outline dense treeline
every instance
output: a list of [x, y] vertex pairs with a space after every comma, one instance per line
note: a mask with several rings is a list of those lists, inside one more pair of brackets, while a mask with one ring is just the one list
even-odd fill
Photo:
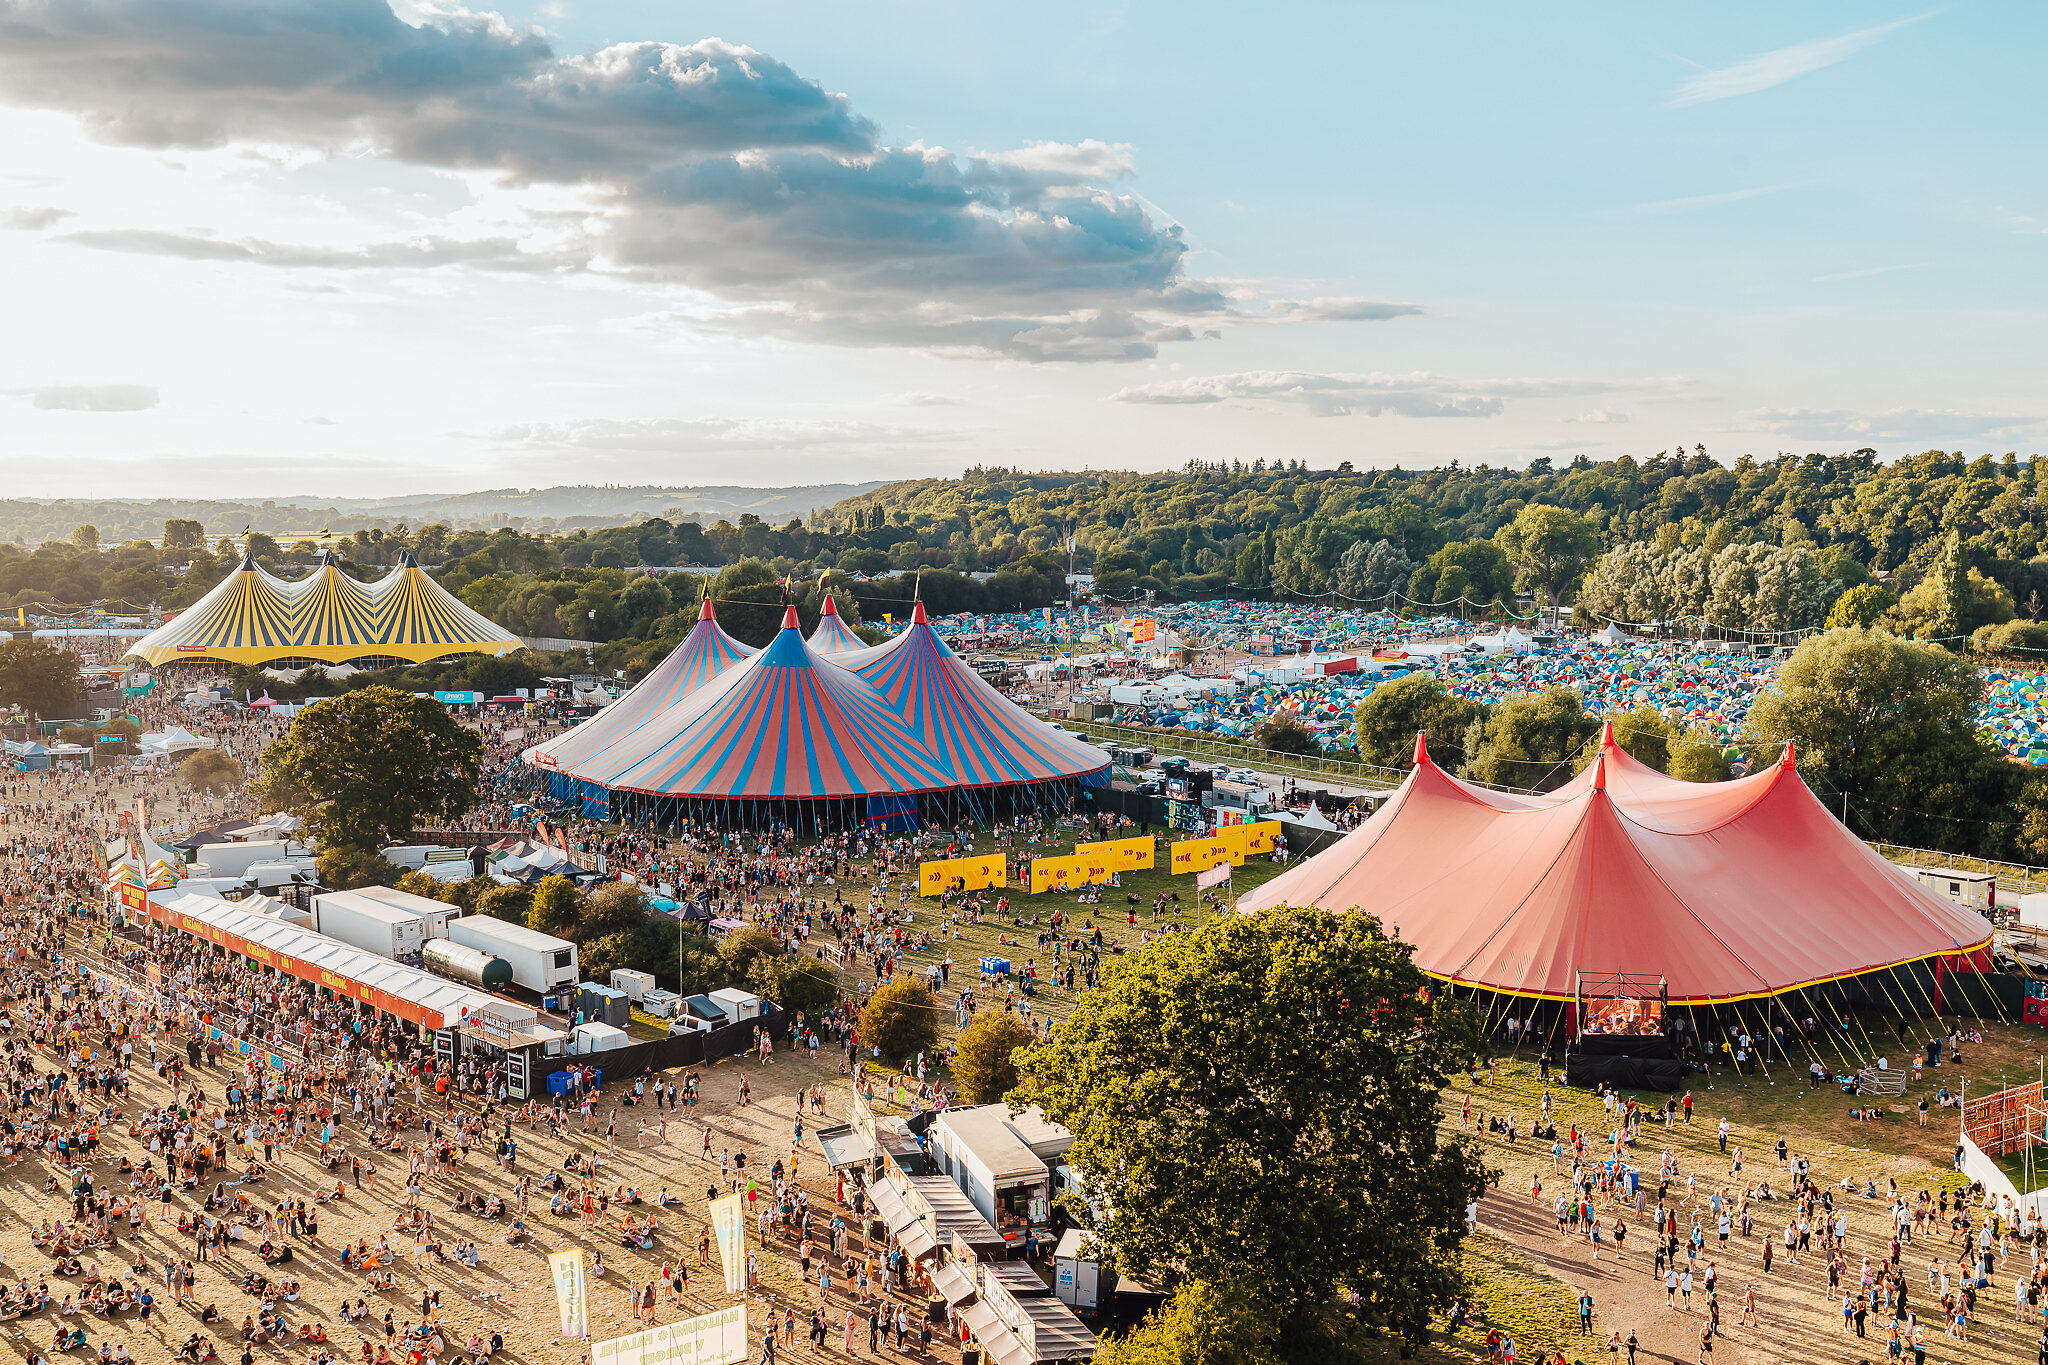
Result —
[[[1695, 619], [1747, 630], [1882, 623], [1930, 639], [1988, 629], [2002, 643], [2026, 643], [2001, 622], [2038, 617], [2048, 586], [2038, 460], [1931, 452], [1882, 465], [1871, 450], [1716, 463], [1699, 447], [1637, 458], [1495, 468], [1312, 470], [1297, 462], [1197, 463], [1175, 473], [1028, 473], [996, 467], [886, 486], [777, 526], [750, 514], [712, 524], [657, 518], [625, 526], [540, 534], [427, 527], [362, 530], [338, 542], [247, 537], [259, 562], [284, 574], [303, 572], [323, 546], [340, 551], [346, 572], [371, 578], [409, 550], [475, 608], [521, 634], [592, 642], [611, 667], [651, 666], [688, 628], [707, 584], [736, 636], [761, 644], [775, 627], [786, 590], [810, 626], [828, 582], [851, 620], [901, 616], [921, 594], [934, 612], [1031, 610], [1064, 599], [1069, 568], [1094, 573], [1097, 594], [1113, 601], [1253, 594], [1390, 605], [1450, 604], [1470, 615], [1513, 611], [1519, 591], [1557, 608], [1576, 601], [1582, 621], [1669, 622]], [[104, 547], [90, 525], [33, 549], [0, 545], [0, 604], [135, 610], [188, 605], [234, 566], [240, 551], [226, 539], [209, 548], [200, 522], [168, 520], [161, 547], [140, 540]]]

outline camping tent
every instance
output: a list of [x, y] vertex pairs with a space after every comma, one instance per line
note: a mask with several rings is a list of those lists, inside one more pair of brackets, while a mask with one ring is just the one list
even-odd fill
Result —
[[1593, 643], [1610, 647], [1620, 647], [1635, 643], [1632, 639], [1620, 630], [1614, 622], [1610, 621], [1602, 630], [1593, 634], [1590, 638]]
[[1790, 746], [1781, 761], [1751, 777], [1701, 785], [1667, 777], [1626, 755], [1607, 730], [1594, 763], [1562, 788], [1541, 796], [1510, 795], [1459, 781], [1433, 764], [1419, 736], [1415, 766], [1396, 794], [1373, 818], [1329, 849], [1240, 898], [1241, 909], [1292, 903], [1371, 911], [1414, 947], [1417, 966], [1444, 981], [1520, 996], [1572, 1000], [1583, 978], [1664, 978], [1672, 1001], [1703, 1004], [1776, 995], [1868, 973], [1923, 964], [1942, 970], [1976, 970], [1991, 942], [1990, 926], [1980, 915], [1910, 883], [1833, 818], [1797, 775]]

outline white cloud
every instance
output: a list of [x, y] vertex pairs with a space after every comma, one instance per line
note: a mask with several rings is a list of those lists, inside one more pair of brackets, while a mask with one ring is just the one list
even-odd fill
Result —
[[1839, 440], [1865, 442], [1879, 440], [1914, 443], [1947, 449], [1966, 439], [2027, 437], [2041, 434], [2048, 418], [2005, 414], [1974, 414], [1956, 410], [1890, 409], [1875, 413], [1797, 408], [1762, 408], [1743, 414], [1758, 429], [1775, 434], [1819, 441]]
[[1305, 322], [1382, 321], [1424, 314], [1421, 306], [1360, 297], [1320, 297], [1304, 300], [1284, 301], [1274, 304], [1265, 315], [1270, 320], [1292, 323]]
[[1671, 101], [1674, 106], [1688, 106], [1760, 92], [1842, 61], [1872, 45], [1889, 34], [1928, 17], [1924, 13], [1857, 30], [1833, 38], [1791, 45], [1700, 73], [1681, 84]]
[[367, 156], [457, 176], [505, 213], [477, 215], [472, 205], [417, 216], [410, 230], [310, 242], [157, 222], [96, 223], [59, 239], [91, 249], [293, 270], [584, 272], [631, 284], [684, 286], [701, 296], [706, 326], [731, 333], [1041, 361], [1140, 360], [1234, 322], [1376, 320], [1420, 310], [1374, 300], [1322, 299], [1245, 312], [1222, 287], [1188, 276], [1182, 230], [1122, 185], [1137, 172], [1131, 147], [1093, 139], [958, 155], [939, 146], [890, 146], [850, 102], [760, 51], [711, 37], [692, 43], [622, 42], [585, 54], [557, 55], [544, 35], [487, 13], [429, 8], [412, 24], [377, 0], [0, 0], [0, 101], [69, 115], [105, 143], [175, 152], [188, 163], [230, 155], [293, 168]]
[[804, 420], [715, 417], [708, 418], [627, 420], [599, 419], [513, 425], [482, 434], [481, 438], [499, 446], [539, 453], [593, 452], [688, 455], [750, 455], [926, 445], [959, 439], [954, 432], [840, 420]]
[[38, 410], [102, 413], [120, 413], [144, 411], [158, 406], [159, 394], [154, 387], [133, 384], [112, 383], [95, 385], [51, 386], [6, 390], [15, 396], [28, 398]]
[[1845, 271], [1813, 276], [1813, 282], [1832, 282], [1874, 277], [1919, 268], [1914, 264], [1900, 264]]
[[0, 213], [0, 229], [27, 231], [37, 231], [47, 228], [68, 217], [74, 216], [70, 210], [46, 207], [34, 208], [16, 208]]
[[944, 407], [965, 406], [965, 400], [944, 394], [921, 392], [908, 392], [899, 396], [897, 401], [904, 406], [919, 407]]
[[1641, 214], [1661, 214], [1681, 212], [1743, 201], [1773, 194], [1792, 187], [1788, 185], [1771, 185], [1653, 201], [1630, 206], [1626, 212]]
[[1110, 395], [1110, 401], [1129, 404], [1192, 405], [1244, 402], [1299, 406], [1318, 416], [1379, 415], [1388, 414], [1416, 417], [1494, 417], [1504, 412], [1508, 399], [1582, 397], [1615, 392], [1676, 392], [1686, 381], [1671, 379], [1613, 381], [1559, 378], [1522, 378], [1459, 380], [1426, 372], [1399, 374], [1318, 373], [1295, 371], [1253, 371], [1183, 379], [1125, 388]]
[[1624, 411], [1600, 409], [1581, 413], [1564, 419], [1568, 423], [1593, 424], [1627, 424], [1631, 419], [1631, 413]]

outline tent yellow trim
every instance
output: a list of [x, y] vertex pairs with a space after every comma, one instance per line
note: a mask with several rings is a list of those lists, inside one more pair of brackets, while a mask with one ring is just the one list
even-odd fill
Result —
[[[1707, 997], [1672, 997], [1668, 1003], [1672, 1006], [1704, 1007], [1780, 997], [1800, 991], [1862, 976], [1914, 966], [1940, 958], [1969, 956], [1991, 947], [1994, 938], [1989, 937], [1975, 944], [1949, 948], [1892, 963], [1883, 963], [1834, 974], [1769, 990], [1735, 995]], [[1444, 984], [1477, 992], [1514, 998], [1571, 1003], [1575, 996], [1496, 988], [1479, 981], [1454, 977], [1425, 970], [1423, 974]]]
[[288, 658], [335, 664], [373, 657], [391, 657], [415, 664], [461, 654], [501, 655], [524, 647], [521, 639], [475, 612], [424, 573], [408, 554], [387, 576], [369, 584], [344, 575], [330, 558], [303, 579], [286, 581], [269, 574], [246, 557], [241, 566], [187, 610], [135, 644], [127, 654], [154, 666], [186, 659], [260, 665]]

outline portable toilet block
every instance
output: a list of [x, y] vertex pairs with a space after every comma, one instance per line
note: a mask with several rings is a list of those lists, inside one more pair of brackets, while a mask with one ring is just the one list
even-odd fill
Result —
[[624, 991], [590, 982], [579, 984], [577, 996], [577, 1007], [586, 1022], [595, 1022], [622, 1028], [630, 1022], [630, 1000]]

